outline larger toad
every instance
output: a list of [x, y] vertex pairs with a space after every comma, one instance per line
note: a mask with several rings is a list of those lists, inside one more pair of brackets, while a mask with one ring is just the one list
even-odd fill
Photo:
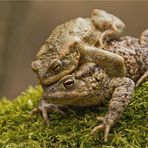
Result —
[[[50, 86], [43, 86], [43, 98], [39, 107], [35, 108], [32, 112], [33, 113], [41, 111], [46, 121], [48, 121], [48, 112], [53, 111], [59, 112], [63, 114], [63, 112], [60, 108], [64, 105], [65, 106], [73, 105], [71, 106], [83, 106], [100, 105], [106, 98], [110, 99], [109, 104], [109, 110], [105, 117], [98, 117], [97, 120], [102, 120], [102, 124], [95, 127], [92, 131], [93, 134], [101, 129], [105, 131], [104, 140], [107, 141], [108, 134], [110, 129], [118, 120], [122, 115], [123, 112], [126, 108], [130, 101], [131, 97], [134, 92], [135, 82], [137, 82], [137, 86], [144, 81], [148, 80], [148, 52], [147, 39], [142, 35], [146, 36], [147, 31], [142, 33], [139, 44], [139, 40], [131, 37], [124, 37], [119, 41], [115, 41], [110, 44], [107, 49], [111, 51], [121, 55], [125, 59], [125, 63], [127, 70], [126, 77], [110, 77], [106, 72], [106, 68], [102, 69], [102, 68], [93, 63], [86, 63], [80, 67], [78, 71], [76, 71], [70, 75], [65, 76], [56, 83]], [[141, 41], [143, 37], [144, 41]]]
[[36, 72], [40, 82], [43, 85], [49, 85], [57, 81], [64, 76], [73, 72], [78, 67], [86, 62], [92, 62], [92, 61], [103, 68], [105, 68], [107, 72], [110, 76], [123, 76], [125, 73], [125, 68], [124, 61], [122, 57], [118, 55], [102, 49], [107, 41], [111, 39], [118, 38], [122, 33], [125, 26], [123, 22], [118, 18], [113, 15], [101, 10], [96, 9], [92, 11], [92, 16], [89, 18], [82, 18], [80, 17], [69, 21], [55, 28], [55, 29], [46, 41], [45, 45], [43, 45], [37, 55], [36, 60], [32, 62], [32, 69]]

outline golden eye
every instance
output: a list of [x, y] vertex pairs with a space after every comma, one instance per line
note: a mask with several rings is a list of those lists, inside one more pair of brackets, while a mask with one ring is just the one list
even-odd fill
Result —
[[61, 65], [57, 65], [53, 67], [52, 70], [57, 72], [58, 71], [61, 69]]
[[58, 61], [54, 62], [51, 68], [52, 71], [55, 72], [59, 72], [62, 68], [62, 62], [60, 60], [56, 60]]
[[69, 89], [73, 88], [75, 83], [74, 79], [71, 78], [63, 82], [63, 86], [67, 89]]

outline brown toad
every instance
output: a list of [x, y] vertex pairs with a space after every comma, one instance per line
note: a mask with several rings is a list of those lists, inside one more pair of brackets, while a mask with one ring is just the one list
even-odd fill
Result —
[[[48, 112], [55, 111], [63, 114], [62, 107], [62, 105], [67, 106], [71, 105], [74, 106], [83, 106], [100, 105], [106, 98], [110, 99], [109, 104], [109, 110], [105, 117], [98, 117], [97, 120], [102, 120], [102, 124], [95, 127], [92, 131], [92, 133], [95, 133], [101, 129], [103, 129], [105, 133], [104, 136], [104, 140], [107, 141], [108, 134], [110, 129], [119, 119], [129, 103], [132, 95], [134, 92], [135, 82], [137, 82], [137, 86], [148, 79], [148, 50], [147, 43], [142, 42], [143, 44], [139, 44], [139, 40], [131, 37], [124, 37], [119, 41], [115, 41], [110, 44], [107, 49], [110, 51], [114, 52], [123, 56], [127, 70], [126, 77], [110, 77], [106, 72], [106, 68], [103, 69], [97, 65], [93, 63], [86, 63], [80, 67], [78, 71], [76, 71], [70, 75], [65, 76], [56, 83], [52, 85], [43, 87], [43, 98], [39, 106], [32, 111], [32, 114], [36, 112], [41, 111], [46, 121], [48, 121]], [[139, 39], [143, 38], [142, 36], [146, 34], [144, 31]], [[146, 38], [143, 39], [146, 41]]]
[[64, 76], [71, 73], [78, 67], [86, 62], [93, 62], [102, 67], [106, 69], [107, 73], [111, 76], [123, 76], [125, 73], [125, 68], [124, 61], [122, 57], [118, 55], [105, 50], [101, 49], [104, 45], [106, 41], [114, 38], [118, 38], [121, 34], [125, 26], [123, 22], [118, 18], [102, 10], [94, 9], [90, 18], [80, 18], [82, 17], [77, 18], [58, 26], [47, 39], [45, 45], [43, 45], [37, 55], [36, 60], [32, 62], [32, 68], [37, 74], [39, 80], [42, 85], [49, 85], [57, 81]]

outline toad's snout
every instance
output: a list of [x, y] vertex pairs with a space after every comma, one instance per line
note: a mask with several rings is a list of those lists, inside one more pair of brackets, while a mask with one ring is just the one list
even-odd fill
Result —
[[52, 100], [52, 98], [55, 98], [57, 90], [56, 86], [44, 86], [43, 89], [43, 97], [45, 100], [49, 99], [47, 100]]
[[49, 93], [47, 94], [52, 93], [53, 93], [57, 91], [57, 87], [55, 86], [47, 86], [43, 88], [44, 92]]

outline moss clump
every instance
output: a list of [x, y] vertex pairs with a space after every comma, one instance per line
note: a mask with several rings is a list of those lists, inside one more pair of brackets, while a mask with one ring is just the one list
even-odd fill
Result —
[[144, 85], [137, 89], [131, 103], [126, 111], [123, 115], [121, 120], [116, 124], [110, 132], [108, 142], [106, 143], [103, 142], [103, 132], [98, 133], [95, 137], [90, 135], [91, 130], [94, 126], [98, 124], [95, 118], [98, 115], [104, 115], [107, 110], [107, 106], [100, 110], [97, 109], [95, 110], [91, 108], [69, 108], [66, 117], [55, 113], [50, 114], [51, 119], [49, 127], [45, 124], [42, 117], [38, 114], [31, 117], [28, 112], [37, 105], [40, 99], [41, 95], [41, 87], [37, 86], [36, 88], [30, 87], [27, 91], [23, 93], [19, 96], [12, 102], [5, 98], [0, 101], [0, 147], [5, 147], [9, 148], [18, 147], [36, 147], [34, 148], [43, 147], [62, 147], [66, 148], [71, 147], [81, 147], [79, 148], [88, 147], [102, 147], [106, 148], [119, 147], [148, 147], [148, 122], [147, 124], [148, 118], [148, 81]]

